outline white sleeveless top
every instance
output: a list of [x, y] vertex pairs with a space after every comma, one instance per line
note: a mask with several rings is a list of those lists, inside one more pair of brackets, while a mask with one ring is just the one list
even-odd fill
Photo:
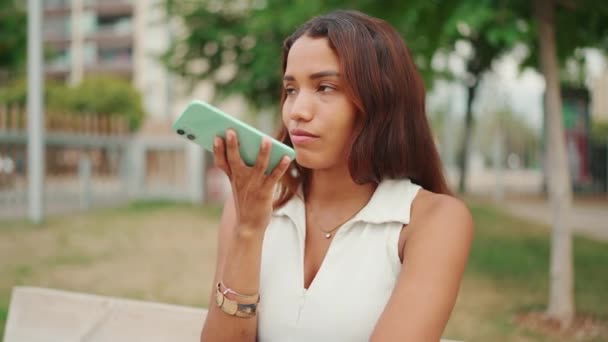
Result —
[[304, 269], [305, 209], [302, 199], [296, 196], [274, 212], [263, 241], [260, 282], [260, 303], [258, 307], [258, 341], [266, 342], [285, 341], [368, 341], [379, 318], [391, 294], [401, 268], [398, 249], [398, 242], [402, 226], [409, 223], [411, 204], [420, 187], [408, 179], [396, 180], [385, 180], [380, 183], [368, 203], [359, 213], [337, 230], [319, 270], [308, 289], [304, 289]]

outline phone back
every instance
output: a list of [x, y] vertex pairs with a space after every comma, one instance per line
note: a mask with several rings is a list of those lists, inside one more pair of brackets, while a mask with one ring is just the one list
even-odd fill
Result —
[[213, 153], [213, 141], [216, 136], [224, 138], [226, 130], [230, 128], [236, 131], [240, 146], [239, 150], [242, 158], [245, 163], [250, 166], [254, 165], [261, 145], [262, 137], [266, 136], [270, 138], [272, 142], [272, 147], [269, 165], [266, 171], [268, 173], [278, 164], [283, 156], [287, 155], [293, 160], [295, 157], [295, 151], [290, 147], [284, 144], [251, 126], [223, 112], [217, 108], [207, 103], [200, 101], [192, 101], [184, 111], [173, 124], [172, 127], [177, 133], [208, 150]]

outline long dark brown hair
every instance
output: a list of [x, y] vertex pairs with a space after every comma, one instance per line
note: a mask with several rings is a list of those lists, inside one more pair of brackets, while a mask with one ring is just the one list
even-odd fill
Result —
[[[344, 91], [357, 110], [357, 126], [353, 134], [353, 144], [348, 158], [350, 175], [357, 184], [373, 183], [378, 184], [384, 179], [399, 179], [406, 178], [428, 190], [436, 193], [451, 194], [445, 179], [442, 167], [425, 112], [425, 93], [423, 81], [402, 38], [394, 28], [384, 21], [356, 11], [345, 11], [341, 10], [313, 18], [301, 26], [284, 41], [282, 52], [282, 73], [286, 70], [288, 53], [296, 40], [304, 35], [314, 38], [327, 38], [330, 46], [338, 58], [344, 80]], [[309, 170], [293, 162], [280, 182], [279, 195], [274, 208], [282, 206], [294, 196], [300, 183], [306, 185], [310, 174]], [[279, 140], [288, 145], [293, 146], [286, 127], [282, 125], [277, 135]], [[281, 107], [287, 97], [284, 89], [281, 95]]]

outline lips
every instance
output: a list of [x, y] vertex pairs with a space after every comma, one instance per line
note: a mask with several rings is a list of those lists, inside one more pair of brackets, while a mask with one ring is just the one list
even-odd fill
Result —
[[296, 145], [301, 145], [312, 142], [313, 141], [319, 138], [319, 136], [305, 130], [299, 129], [294, 129], [290, 130], [290, 137], [292, 142]]
[[309, 132], [305, 130], [299, 129], [293, 129], [291, 130], [290, 131], [290, 135], [293, 136], [301, 136], [318, 138], [319, 136], [316, 135]]

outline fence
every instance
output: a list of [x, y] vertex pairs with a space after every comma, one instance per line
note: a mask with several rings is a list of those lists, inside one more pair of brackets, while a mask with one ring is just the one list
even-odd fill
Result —
[[[199, 201], [203, 200], [203, 156], [200, 149], [196, 149], [177, 138], [167, 138], [141, 137], [130, 133], [125, 119], [121, 117], [96, 114], [77, 114], [49, 112], [45, 116], [45, 153], [44, 206], [47, 213], [64, 213], [95, 207], [114, 206], [134, 199], [147, 198]], [[27, 116], [24, 108], [4, 106], [0, 108], [0, 217], [24, 217], [27, 212]]]
[[129, 192], [132, 198], [143, 199], [165, 199], [183, 201], [202, 202], [205, 196], [205, 185], [203, 181], [205, 173], [204, 155], [201, 148], [176, 137], [151, 137], [140, 136], [131, 141], [128, 158], [130, 167], [131, 180], [128, 185]]

